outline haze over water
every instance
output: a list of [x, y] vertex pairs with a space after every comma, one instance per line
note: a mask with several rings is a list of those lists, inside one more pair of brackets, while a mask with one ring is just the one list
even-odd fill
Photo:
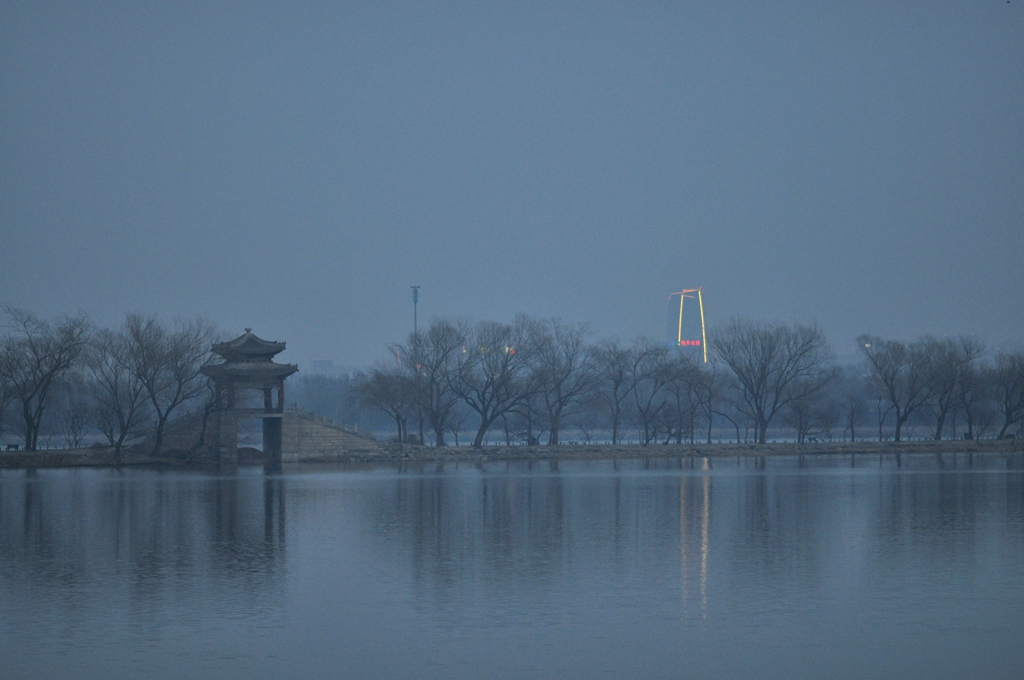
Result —
[[767, 459], [682, 459], [636, 462], [453, 465], [293, 471], [270, 477], [250, 468], [228, 475], [130, 470], [0, 471], [0, 652], [4, 677], [438, 677], [708, 677], [905, 678], [1020, 677], [1024, 670], [1024, 463], [1019, 456], [903, 456], [901, 460], [871, 456]]

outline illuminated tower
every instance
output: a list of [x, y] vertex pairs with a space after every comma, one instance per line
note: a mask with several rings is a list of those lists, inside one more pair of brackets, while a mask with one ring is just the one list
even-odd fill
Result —
[[[684, 289], [679, 292], [670, 294], [670, 299], [675, 296], [679, 296], [678, 318], [677, 327], [676, 340], [675, 344], [679, 346], [701, 347], [703, 355], [703, 361], [707, 364], [707, 353], [706, 332], [702, 294], [702, 288], [699, 287], [694, 289]], [[683, 321], [684, 303], [686, 298], [697, 299], [699, 308], [701, 336], [700, 339], [684, 339], [683, 334]]]

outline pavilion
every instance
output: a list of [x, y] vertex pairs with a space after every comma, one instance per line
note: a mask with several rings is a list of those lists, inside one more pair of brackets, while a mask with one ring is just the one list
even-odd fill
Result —
[[[263, 451], [268, 468], [280, 467], [282, 448], [282, 419], [284, 411], [284, 380], [299, 370], [297, 365], [275, 363], [272, 358], [285, 349], [286, 343], [264, 340], [253, 334], [251, 328], [246, 328], [244, 334], [232, 340], [214, 344], [211, 351], [223, 358], [223, 362], [211, 364], [201, 370], [215, 382], [215, 408], [211, 432], [211, 444], [220, 462], [237, 462], [238, 419], [243, 418], [258, 418], [262, 420]], [[262, 404], [253, 392], [262, 393]]]

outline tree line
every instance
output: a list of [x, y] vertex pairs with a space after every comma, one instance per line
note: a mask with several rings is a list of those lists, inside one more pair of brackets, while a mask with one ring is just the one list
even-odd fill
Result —
[[163, 323], [154, 315], [128, 314], [117, 329], [96, 329], [85, 316], [64, 316], [50, 322], [22, 309], [6, 308], [7, 331], [0, 341], [0, 430], [9, 427], [20, 434], [26, 451], [37, 451], [42, 429], [60, 430], [68, 447], [79, 448], [90, 434], [98, 432], [114, 450], [119, 463], [125, 442], [144, 434], [153, 435], [153, 455], [159, 454], [166, 425], [175, 415], [208, 400], [209, 386], [200, 369], [210, 360], [212, 344], [216, 334], [213, 325], [200, 319]]
[[591, 340], [587, 325], [519, 315], [511, 323], [434, 319], [425, 330], [388, 349], [391, 356], [359, 380], [352, 393], [364, 407], [388, 414], [399, 441], [429, 441], [441, 447], [467, 429], [473, 432], [472, 446], [481, 446], [490, 432], [496, 431], [509, 443], [559, 445], [570, 428], [586, 440], [600, 432], [614, 445], [633, 438], [643, 444], [712, 441], [716, 431], [734, 432], [736, 440], [766, 444], [770, 430], [801, 442], [811, 438], [856, 438], [858, 428], [877, 427], [877, 438], [902, 440], [910, 428], [925, 428], [930, 438], [943, 439], [963, 421], [965, 438], [1019, 435], [1024, 415], [1024, 352], [1000, 352], [988, 358], [981, 343], [969, 336], [902, 341], [863, 336], [856, 340], [863, 360], [854, 366], [838, 366], [823, 332], [814, 325], [735, 319], [711, 331], [709, 363], [695, 351], [642, 337], [625, 343], [615, 339]]
[[[922, 431], [935, 439], [1021, 436], [1024, 423], [1024, 352], [989, 352], [971, 336], [904, 341], [863, 336], [856, 340], [862, 358], [856, 365], [838, 366], [824, 334], [814, 325], [735, 319], [711, 331], [708, 364], [697, 351], [642, 337], [629, 341], [593, 338], [586, 324], [520, 315], [509, 322], [434, 319], [425, 330], [388, 349], [388, 358], [367, 372], [341, 376], [299, 376], [290, 393], [303, 407], [348, 421], [386, 416], [397, 439], [446, 446], [468, 431], [475, 447], [496, 434], [507, 443], [560, 445], [571, 431], [573, 439], [642, 443], [711, 442], [715, 438], [765, 444], [770, 434], [798, 440], [848, 438], [902, 439]], [[48, 321], [21, 309], [7, 308], [5, 333], [0, 339], [0, 434], [17, 433], [27, 450], [37, 450], [41, 431], [59, 432], [70, 448], [100, 436], [120, 457], [126, 442], [148, 434], [158, 455], [167, 423], [184, 412], [212, 408], [210, 384], [200, 370], [210, 359], [216, 328], [201, 319], [163, 323], [154, 315], [128, 314], [116, 329], [95, 328], [84, 316], [67, 316]]]

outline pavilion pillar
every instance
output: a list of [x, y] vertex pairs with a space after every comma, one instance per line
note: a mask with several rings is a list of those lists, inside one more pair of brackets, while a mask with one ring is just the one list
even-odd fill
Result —
[[237, 424], [237, 415], [232, 409], [223, 409], [218, 412], [218, 431], [219, 435], [216, 448], [219, 463], [238, 463]]
[[263, 447], [265, 472], [277, 472], [281, 471], [282, 459], [283, 419], [278, 417], [263, 418]]

